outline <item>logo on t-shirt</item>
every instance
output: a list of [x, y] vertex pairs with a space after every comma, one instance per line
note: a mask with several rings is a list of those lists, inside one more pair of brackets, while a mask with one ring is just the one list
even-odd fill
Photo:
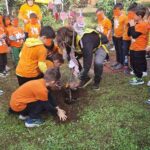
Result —
[[39, 33], [38, 28], [34, 27], [31, 28], [31, 33], [34, 34], [38, 34]]
[[119, 26], [119, 20], [118, 19], [114, 19], [114, 27], [116, 30]]

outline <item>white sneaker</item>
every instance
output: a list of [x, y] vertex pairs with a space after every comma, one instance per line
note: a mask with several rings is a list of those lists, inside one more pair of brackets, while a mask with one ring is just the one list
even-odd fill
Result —
[[25, 120], [29, 118], [29, 116], [27, 116], [19, 115], [19, 119], [21, 120]]
[[6, 72], [10, 71], [10, 67], [8, 67], [7, 64], [5, 68]]
[[3, 73], [0, 73], [0, 77], [5, 78], [7, 76]]
[[0, 96], [3, 95], [4, 92], [1, 90], [0, 91]]
[[132, 71], [131, 70], [130, 75], [134, 75], [134, 72]]
[[148, 81], [147, 86], [150, 86], [150, 81]]

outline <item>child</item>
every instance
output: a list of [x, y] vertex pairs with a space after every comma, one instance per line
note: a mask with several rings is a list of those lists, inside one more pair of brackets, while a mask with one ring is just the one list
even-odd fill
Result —
[[134, 19], [135, 14], [134, 11], [134, 10], [137, 5], [137, 3], [134, 3], [130, 5], [128, 9], [128, 15], [125, 22], [124, 26], [123, 41], [122, 46], [123, 54], [123, 58], [124, 72], [125, 74], [129, 74], [129, 65], [128, 61], [129, 49], [131, 43], [131, 39], [128, 35], [129, 21], [133, 19]]
[[[11, 26], [11, 21], [10, 16], [4, 16], [3, 20], [6, 33], [7, 35], [8, 31], [8, 30]], [[7, 64], [6, 67], [6, 71], [9, 71], [10, 70], [10, 66], [9, 68]], [[9, 40], [7, 36], [6, 41], [9, 47]]]
[[135, 8], [134, 12], [135, 12], [134, 20], [130, 20], [129, 24], [130, 24], [129, 30], [128, 32], [129, 36], [131, 36], [130, 56], [130, 60], [133, 68], [134, 73], [136, 77], [131, 79], [130, 82], [131, 85], [137, 85], [144, 84], [144, 82], [142, 78], [143, 72], [142, 74], [142, 70], [146, 70], [147, 66], [146, 57], [145, 58], [146, 52], [146, 48], [148, 40], [147, 33], [148, 35], [148, 24], [143, 20], [144, 14], [145, 16], [146, 11], [145, 7], [141, 5], [139, 5]]
[[52, 56], [47, 56], [46, 65], [47, 63], [47, 68], [59, 68], [64, 62], [63, 56], [61, 54], [57, 53], [56, 53]]
[[[48, 69], [45, 74], [43, 79], [34, 80], [26, 83], [20, 87], [12, 94], [10, 102], [10, 112], [12, 112], [20, 114], [19, 118], [23, 120], [25, 120], [25, 126], [28, 127], [36, 127], [40, 126], [43, 122], [40, 117], [40, 116], [43, 111], [55, 113], [57, 114], [60, 120], [65, 121], [67, 118], [66, 114], [65, 116], [65, 111], [59, 108], [59, 107], [56, 103], [55, 99], [51, 96], [51, 92], [50, 91], [54, 89], [57, 85], [57, 81], [60, 79], [60, 75], [58, 71], [59, 70], [52, 68], [54, 69]], [[49, 88], [49, 93], [48, 91]]]
[[49, 49], [51, 46], [49, 42], [53, 39], [55, 38], [55, 33], [53, 29], [49, 26], [44, 26], [41, 31], [40, 34], [40, 39], [36, 38], [28, 38], [24, 44], [20, 54], [20, 58], [17, 66], [16, 71], [17, 76], [19, 85], [21, 85], [31, 80], [38, 79], [42, 77], [42, 73], [44, 73], [47, 69], [46, 63], [45, 63], [48, 51], [48, 47]]
[[106, 36], [107, 36], [108, 39], [111, 40], [111, 36], [112, 24], [110, 20], [111, 19], [108, 19], [105, 15], [104, 11], [101, 7], [101, 9], [98, 9], [96, 12], [98, 23], [98, 25], [97, 30], [102, 33]]
[[41, 27], [42, 26], [38, 23], [38, 19], [36, 14], [35, 13], [31, 13], [30, 16], [30, 22], [26, 25], [25, 29], [26, 35], [26, 39], [27, 37], [30, 38], [38, 38], [40, 33]]
[[113, 42], [115, 47], [116, 53], [116, 60], [117, 62], [113, 65], [113, 69], [117, 70], [122, 68], [124, 63], [123, 60], [122, 42], [124, 30], [124, 25], [127, 17], [124, 12], [123, 10], [123, 6], [122, 3], [117, 3], [114, 7], [113, 11], [114, 19], [114, 29]]
[[9, 43], [11, 47], [13, 56], [13, 58], [15, 66], [17, 66], [19, 60], [19, 56], [24, 40], [25, 36], [24, 32], [22, 28], [18, 26], [19, 22], [18, 18], [15, 18], [15, 17], [11, 19], [11, 22], [12, 26], [8, 28], [8, 32], [7, 30], [8, 33]]
[[[106, 38], [110, 41], [112, 37], [111, 36], [112, 24], [110, 20], [111, 19], [108, 19], [105, 15], [104, 11], [101, 7], [101, 9], [98, 9], [96, 12], [98, 23], [97, 31], [98, 31], [102, 33], [106, 36], [108, 37]], [[106, 60], [109, 60], [109, 56], [107, 53]]]
[[7, 59], [7, 54], [9, 50], [7, 45], [6, 42], [6, 35], [3, 22], [3, 18], [0, 14], [0, 77], [6, 77], [8, 75], [6, 71]]

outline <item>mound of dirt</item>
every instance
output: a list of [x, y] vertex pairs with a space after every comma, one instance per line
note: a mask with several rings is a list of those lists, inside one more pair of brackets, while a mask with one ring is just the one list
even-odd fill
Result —
[[[53, 96], [54, 95], [56, 99], [58, 104], [60, 107], [61, 108], [65, 110], [68, 118], [67, 117], [67, 121], [65, 121], [65, 123], [73, 121], [77, 121], [79, 118], [78, 114], [79, 110], [85, 106], [86, 102], [85, 103], [86, 99], [83, 98], [86, 93], [87, 92], [83, 89], [79, 89], [75, 91], [72, 92], [72, 97], [76, 99], [76, 101], [75, 102], [71, 104], [67, 104], [65, 101], [67, 94], [66, 96], [66, 92], [65, 89], [60, 90], [62, 91], [57, 91], [53, 92]], [[60, 123], [59, 119], [57, 118], [59, 117], [54, 117], [54, 120], [58, 123]]]

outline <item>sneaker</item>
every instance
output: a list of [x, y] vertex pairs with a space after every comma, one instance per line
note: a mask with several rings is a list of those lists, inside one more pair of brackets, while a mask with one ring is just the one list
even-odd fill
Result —
[[132, 72], [131, 70], [130, 75], [135, 75], [133, 70]]
[[0, 96], [3, 95], [4, 92], [1, 90], [0, 91]]
[[100, 87], [99, 83], [94, 83], [93, 86], [94, 91], [95, 90], [99, 90], [100, 88]]
[[111, 66], [112, 67], [114, 67], [118, 65], [119, 63], [118, 62], [114, 62]]
[[148, 81], [147, 86], [150, 86], [150, 81]]
[[150, 100], [149, 98], [146, 102], [145, 100], [145, 104], [146, 104], [150, 105]]
[[7, 72], [11, 70], [9, 66], [8, 68], [7, 64], [5, 68], [6, 72]]
[[114, 70], [118, 70], [123, 68], [123, 65], [121, 64], [119, 64], [114, 67], [113, 68]]
[[25, 122], [25, 126], [28, 128], [38, 127], [43, 124], [43, 120], [39, 119], [34, 119], [28, 118]]
[[5, 78], [7, 76], [3, 73], [0, 73], [0, 77]]
[[0, 73], [0, 77], [3, 77], [4, 78], [8, 76], [9, 74], [5, 71], [4, 71]]
[[132, 85], [140, 85], [144, 84], [144, 82], [142, 78], [137, 78], [135, 77], [133, 78], [128, 82]]
[[25, 120], [29, 118], [29, 116], [27, 116], [19, 115], [19, 119], [21, 120]]
[[6, 75], [5, 76], [11, 75], [6, 71], [2, 72]]
[[92, 78], [88, 78], [84, 80], [82, 80], [80, 81], [79, 88], [84, 88], [92, 82]]

